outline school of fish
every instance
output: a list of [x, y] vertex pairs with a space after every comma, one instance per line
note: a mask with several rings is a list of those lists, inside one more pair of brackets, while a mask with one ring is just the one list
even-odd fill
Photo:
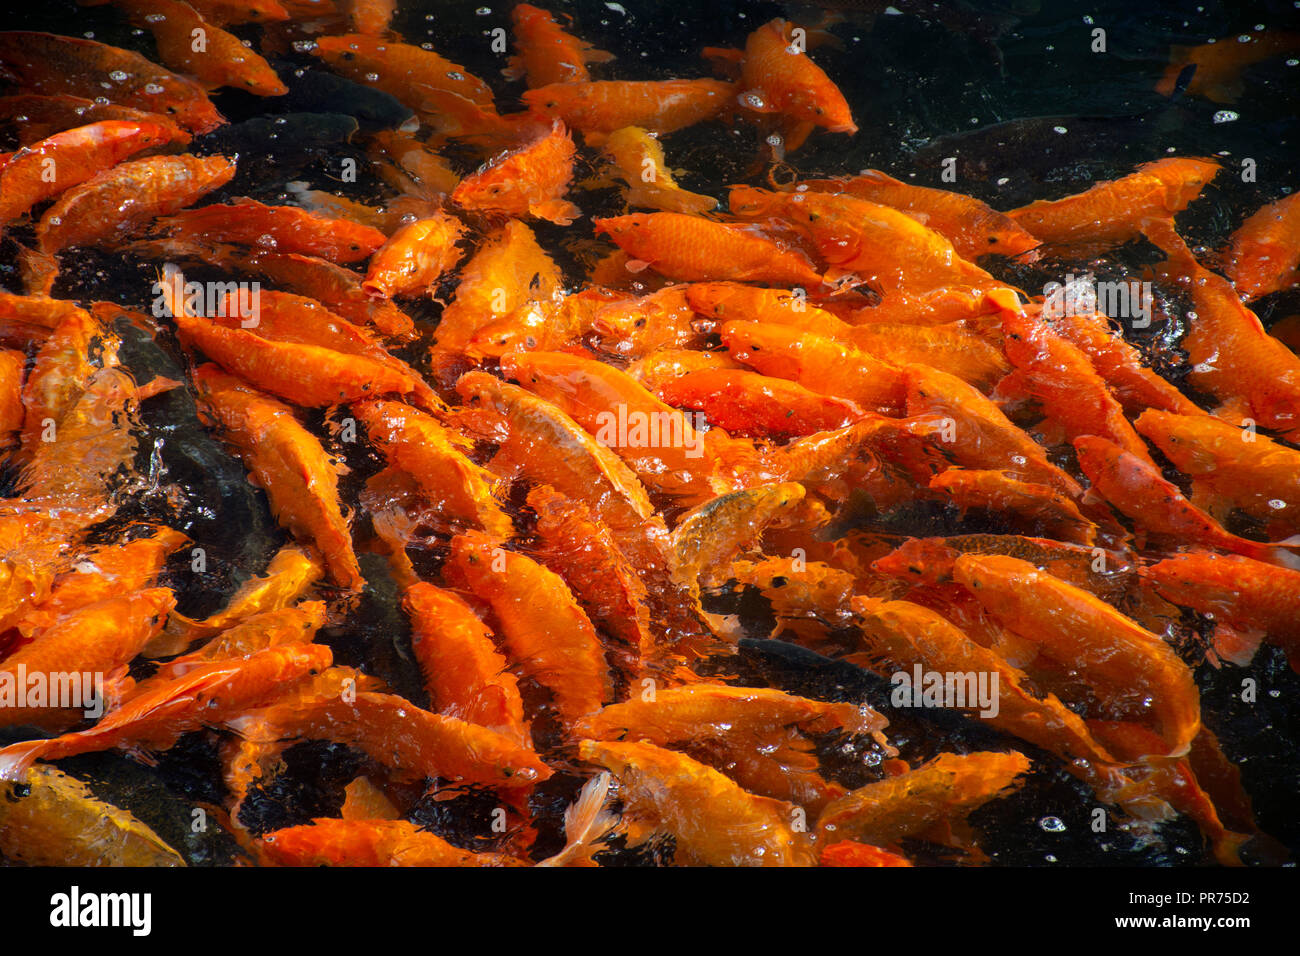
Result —
[[[217, 739], [224, 805], [211, 808], [250, 865], [589, 866], [638, 847], [677, 865], [912, 866], [934, 845], [971, 866], [987, 861], [973, 814], [1054, 768], [1088, 788], [1113, 825], [1139, 829], [1187, 816], [1217, 864], [1242, 865], [1247, 844], [1265, 845], [1237, 768], [1202, 718], [1196, 668], [1243, 667], [1271, 644], [1300, 672], [1300, 357], [1262, 326], [1251, 303], [1300, 283], [1300, 204], [1293, 193], [1251, 213], [1218, 249], [1189, 248], [1175, 220], [1221, 173], [1216, 159], [1168, 155], [1080, 193], [1000, 211], [958, 192], [917, 186], [875, 170], [831, 178], [759, 176], [717, 197], [689, 191], [690, 171], [672, 168], [674, 131], [715, 120], [752, 130], [790, 173], [809, 137], [851, 137], [860, 127], [797, 24], [777, 18], [702, 54], [698, 77], [602, 80], [615, 54], [594, 48], [567, 17], [521, 2], [510, 13], [514, 49], [499, 77], [476, 77], [435, 44], [408, 44], [391, 29], [395, 3], [356, 0], [106, 0], [124, 23], [152, 33], [159, 61], [87, 38], [0, 31], [0, 116], [20, 140], [0, 161], [0, 219], [24, 286], [0, 292], [0, 429], [9, 497], [0, 502], [0, 687], [0, 727], [32, 731], [0, 750], [0, 860], [43, 865], [184, 865], [184, 857], [135, 816], [96, 797], [57, 761], [109, 750], [146, 762], [194, 732]], [[261, 203], [226, 188], [251, 156], [189, 153], [189, 143], [221, 129], [220, 91], [275, 98], [289, 92], [270, 59], [288, 49], [307, 50], [323, 69], [396, 100], [414, 119], [358, 134], [386, 197], [377, 205], [293, 183], [294, 204]], [[267, 502], [286, 542], [209, 617], [182, 615], [176, 589], [204, 543], [133, 510], [142, 403], [184, 389]], [[996, 676], [994, 705], [945, 701], [1000, 743], [904, 759], [883, 706], [746, 685], [726, 664], [743, 639], [776, 640], [891, 680], [898, 671]], [[1075, 285], [1047, 294], [999, 280], [1000, 262], [1097, 255], [1140, 240], [1163, 254], [1146, 277], [1188, 301], [1185, 377], [1164, 378]], [[337, 662], [328, 637], [369, 592], [364, 557], [381, 556], [411, 633], [405, 661], [426, 697], [412, 701], [373, 673]], [[307, 740], [347, 746], [363, 761], [332, 814], [269, 830], [250, 825], [246, 807], [288, 770], [285, 752]], [[59, 296], [69, 257], [89, 248], [149, 262], [159, 284], [131, 306]], [[413, 804], [434, 794], [455, 814], [473, 792], [496, 801], [477, 843], [410, 819]], [[185, 379], [137, 381], [123, 355], [124, 321], [185, 356]], [[54, 696], [22, 700], [21, 677], [102, 674], [102, 713], [92, 718]], [[542, 788], [566, 777], [561, 847], [540, 848]], [[1191, 95], [1230, 96], [1232, 65], [1181, 49], [1176, 64], [1204, 61]], [[882, 517], [909, 507], [942, 516], [960, 533], [908, 535]], [[584, 194], [618, 188], [625, 214], [584, 218]], [[559, 229], [578, 243], [585, 277], [548, 246]], [[231, 285], [214, 301], [185, 271], [216, 269]], [[856, 778], [822, 759], [840, 745], [860, 755]], [[372, 467], [349, 476], [341, 442], [365, 449]], [[742, 595], [771, 610], [762, 635], [739, 607]], [[258, 27], [262, 52], [229, 31]], [[235, 283], [262, 282], [251, 304]]]

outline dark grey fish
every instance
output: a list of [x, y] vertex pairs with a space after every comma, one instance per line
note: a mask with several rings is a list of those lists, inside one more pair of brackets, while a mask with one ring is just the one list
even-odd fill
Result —
[[371, 131], [399, 126], [413, 118], [413, 112], [389, 94], [324, 71], [294, 67], [288, 64], [278, 64], [285, 68], [279, 71], [289, 91], [285, 96], [276, 98], [275, 107], [290, 112], [318, 112], [343, 113], [353, 117], [364, 130]]
[[332, 147], [349, 141], [359, 128], [357, 120], [343, 113], [291, 113], [259, 117], [220, 127], [193, 140], [190, 150], [201, 155], [213, 154], [246, 156], [250, 154], [292, 154]]

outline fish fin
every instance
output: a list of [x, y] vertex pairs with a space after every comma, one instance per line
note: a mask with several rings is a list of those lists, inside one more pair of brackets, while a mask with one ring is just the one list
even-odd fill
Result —
[[786, 153], [794, 152], [803, 145], [816, 127], [814, 123], [807, 121], [801, 122], [791, 122], [786, 125], [783, 137], [783, 146]]
[[1226, 661], [1239, 666], [1248, 666], [1256, 654], [1264, 636], [1262, 632], [1255, 631], [1239, 630], [1221, 622], [1216, 625], [1212, 639], [1212, 648], [1214, 656], [1220, 661]]
[[581, 210], [573, 203], [560, 199], [555, 199], [536, 204], [531, 204], [528, 211], [535, 216], [562, 226], [570, 225], [574, 220], [582, 215]]
[[35, 740], [14, 744], [0, 750], [0, 781], [21, 782], [32, 764], [46, 752], [49, 740]]
[[582, 57], [585, 63], [607, 63], [618, 59], [613, 53], [593, 47], [584, 47], [582, 53]]
[[523, 64], [523, 58], [517, 55], [513, 55], [508, 58], [506, 67], [502, 68], [501, 73], [506, 79], [513, 81], [522, 79], [525, 75], [525, 70]]
[[19, 245], [19, 266], [25, 292], [27, 295], [49, 297], [59, 272], [58, 256], [35, 249], [31, 249]]
[[1243, 834], [1225, 830], [1222, 835], [1212, 841], [1212, 851], [1216, 859], [1222, 866], [1237, 867], [1246, 865], [1240, 853], [1243, 846], [1254, 838], [1254, 834]]
[[605, 809], [612, 781], [611, 774], [605, 772], [592, 779], [583, 787], [574, 803], [566, 809], [564, 817], [566, 846], [558, 853], [536, 865], [547, 867], [572, 866], [594, 866], [591, 856], [599, 850], [604, 839], [620, 825], [620, 819]]
[[633, 273], [639, 273], [651, 267], [651, 265], [649, 261], [638, 259], [629, 259], [623, 264], [626, 271]]

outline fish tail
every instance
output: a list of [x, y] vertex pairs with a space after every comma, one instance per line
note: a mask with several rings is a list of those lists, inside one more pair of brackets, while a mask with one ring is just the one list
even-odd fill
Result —
[[38, 249], [29, 248], [16, 243], [19, 247], [19, 265], [25, 291], [28, 295], [49, 297], [57, 277], [59, 269], [57, 257]]
[[0, 750], [0, 780], [19, 782], [25, 778], [27, 771], [35, 761], [41, 758], [48, 749], [50, 740], [35, 740], [14, 744]]
[[1212, 851], [1217, 861], [1223, 866], [1236, 867], [1244, 866], [1245, 864], [1240, 854], [1241, 848], [1252, 839], [1252, 835], [1238, 833], [1231, 831], [1225, 831], [1212, 841]]
[[601, 842], [620, 822], [618, 817], [605, 810], [612, 779], [610, 773], [606, 772], [594, 778], [584, 786], [576, 801], [565, 810], [565, 822], [566, 845], [560, 852], [537, 865], [548, 867], [591, 865], [591, 857], [600, 847]]

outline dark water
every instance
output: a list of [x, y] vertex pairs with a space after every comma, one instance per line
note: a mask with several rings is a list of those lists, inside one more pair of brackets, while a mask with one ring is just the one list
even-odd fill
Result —
[[[716, 1], [697, 4], [581, 1], [546, 5], [574, 16], [576, 34], [618, 58], [592, 71], [601, 79], [657, 79], [709, 75], [703, 46], [743, 46], [747, 33], [776, 16], [827, 30], [812, 55], [844, 91], [861, 131], [854, 138], [818, 133], [785, 161], [801, 175], [839, 175], [873, 167], [910, 182], [965, 191], [1000, 209], [1071, 193], [1166, 155], [1215, 155], [1225, 170], [1178, 223], [1191, 243], [1214, 247], [1251, 212], [1300, 184], [1300, 68], [1282, 57], [1246, 70], [1242, 97], [1229, 107], [1186, 96], [1167, 99], [1153, 91], [1174, 46], [1257, 30], [1300, 30], [1300, 3], [1007, 2], [971, 4], [841, 2], [824, 11], [812, 4]], [[400, 123], [402, 107], [324, 76], [313, 56], [292, 51], [276, 63], [293, 93], [277, 101], [223, 91], [213, 98], [232, 123], [195, 149], [239, 152], [240, 174], [214, 201], [240, 195], [282, 203], [289, 179], [373, 201], [382, 195], [375, 180], [339, 184], [340, 160], [366, 161], [351, 132]], [[196, 583], [178, 563], [168, 578], [189, 614], [210, 612], [248, 575], [259, 573], [284, 536], [268, 513], [264, 495], [242, 480], [243, 468], [197, 422], [192, 396], [177, 391], [145, 403], [142, 454], [179, 493], [135, 500], [130, 513], [161, 516], [208, 548], [215, 573]], [[1199, 831], [1184, 817], [1144, 833], [1089, 830], [1092, 796], [1048, 757], [1029, 751], [1038, 768], [1025, 789], [974, 814], [983, 847], [995, 864], [1199, 866], [1209, 862]], [[1300, 850], [1300, 683], [1279, 652], [1266, 647], [1249, 668], [1198, 669], [1206, 722], [1241, 769], [1261, 829], [1293, 851]], [[216, 737], [195, 733], [149, 769], [115, 755], [91, 755], [64, 764], [106, 798], [135, 812], [196, 864], [229, 863], [238, 854], [219, 828], [192, 832], [192, 807], [223, 802]], [[502, 113], [517, 109], [522, 85], [501, 78], [505, 55], [491, 51], [491, 30], [509, 26], [509, 4], [404, 2], [393, 26], [410, 42], [427, 42], [494, 86]], [[404, 621], [381, 561], [366, 559], [367, 599], [347, 621], [321, 635], [342, 663], [364, 665], [422, 704]], [[365, 763], [345, 748], [307, 743], [290, 751], [286, 775], [250, 800], [245, 822], [256, 832], [338, 812], [343, 786]], [[863, 671], [778, 642], [748, 641], [719, 668], [739, 680], [830, 700], [867, 700], [889, 713], [879, 681]], [[721, 196], [729, 183], [765, 181], [769, 159], [753, 129], [714, 122], [665, 137], [668, 160], [686, 189]], [[67, 255], [56, 296], [147, 307], [156, 264], [104, 253], [78, 252]], [[154, 57], [152, 39], [104, 7], [83, 9], [62, 0], [0, 15], [2, 27], [86, 35]], [[1009, 740], [961, 718], [928, 721], [894, 711], [890, 736], [908, 758], [1010, 745]], [[473, 793], [457, 801], [420, 801], [412, 817], [462, 845], [487, 849], [489, 800]], [[990, 259], [990, 270], [1028, 289], [1083, 270], [1127, 272], [1153, 260], [1152, 249], [1135, 243], [1098, 262], [1047, 261], [1029, 269]], [[539, 856], [559, 848], [559, 818], [581, 780], [559, 774], [534, 797]], [[180, 354], [167, 335], [157, 342], [127, 333], [126, 361], [139, 376], [176, 375]], [[862, 754], [827, 742], [822, 757], [847, 785], [868, 782]], [[567, 246], [590, 235], [582, 219], [572, 229], [538, 228], [541, 241], [581, 278]], [[1167, 341], [1139, 340], [1161, 372], [1178, 380], [1177, 326], [1169, 325]], [[623, 211], [615, 191], [574, 192], [588, 217]], [[1300, 311], [1298, 296], [1284, 293], [1258, 303], [1265, 324]], [[18, 289], [12, 241], [0, 246], [0, 284]], [[345, 487], [353, 496], [373, 463], [336, 444], [358, 476]], [[666, 848], [609, 855], [614, 864], [656, 863]], [[942, 849], [920, 845], [909, 848], [924, 862], [954, 862]], [[1259, 683], [1258, 701], [1241, 702], [1241, 681], [1249, 676]], [[940, 180], [946, 158], [956, 158], [956, 182]], [[585, 150], [578, 181], [594, 169], [594, 154]], [[437, 306], [420, 306], [416, 318], [435, 323]], [[464, 171], [482, 159], [468, 152], [455, 155]], [[258, 27], [235, 30], [258, 46]], [[1105, 52], [1095, 52], [1096, 30], [1104, 31]], [[1179, 305], [1173, 296], [1159, 306], [1174, 315]]]

